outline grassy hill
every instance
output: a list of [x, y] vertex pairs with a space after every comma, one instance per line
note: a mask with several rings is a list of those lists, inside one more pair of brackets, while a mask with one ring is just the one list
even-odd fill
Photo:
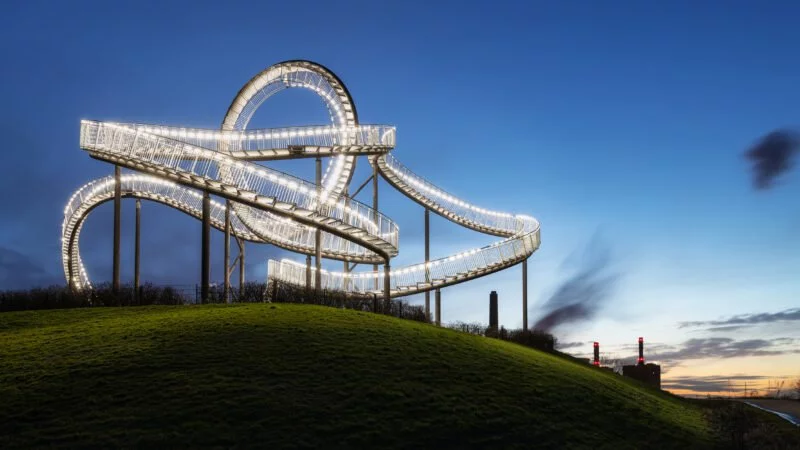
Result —
[[700, 448], [712, 445], [713, 436], [702, 407], [592, 368], [513, 344], [374, 314], [314, 306], [257, 304], [230, 306], [102, 308], [10, 313], [0, 314], [0, 448], [42, 446], [56, 442], [68, 447], [171, 446], [261, 446], [271, 448], [510, 448], [530, 446], [584, 448]]

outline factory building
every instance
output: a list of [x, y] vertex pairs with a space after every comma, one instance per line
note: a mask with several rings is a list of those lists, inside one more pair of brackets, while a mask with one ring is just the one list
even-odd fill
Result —
[[633, 378], [653, 386], [659, 389], [661, 388], [661, 369], [660, 365], [650, 363], [646, 364], [644, 357], [644, 342], [642, 337], [639, 337], [639, 354], [636, 365], [627, 365], [623, 366], [623, 376]]

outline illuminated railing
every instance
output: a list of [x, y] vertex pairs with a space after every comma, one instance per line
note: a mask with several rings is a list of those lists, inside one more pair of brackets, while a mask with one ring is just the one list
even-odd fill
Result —
[[508, 236], [538, 227], [537, 221], [529, 217], [494, 211], [486, 209], [470, 204], [443, 190], [410, 170], [391, 155], [386, 155], [377, 159], [378, 166], [388, 178], [393, 178], [400, 183], [395, 183], [399, 189], [416, 200], [425, 202], [429, 208], [452, 213], [449, 219], [466, 226], [482, 231], [490, 231], [494, 234]]
[[330, 126], [310, 126], [252, 130], [232, 131], [179, 127], [171, 127], [146, 124], [130, 124], [108, 123], [110, 125], [127, 126], [146, 133], [179, 141], [206, 149], [231, 152], [257, 152], [265, 150], [288, 149], [299, 147], [335, 147], [346, 146], [389, 149], [395, 147], [396, 127], [384, 125]]
[[[154, 171], [169, 169], [179, 176], [191, 175], [202, 180], [192, 180], [191, 184], [202, 184], [203, 180], [219, 182], [222, 190], [288, 216], [309, 220], [330, 231], [334, 230], [343, 234], [358, 235], [359, 240], [380, 248], [388, 254], [393, 255], [397, 253], [398, 237], [398, 226], [382, 214], [355, 200], [317, 194], [317, 186], [287, 174], [255, 164], [242, 161], [220, 152], [202, 148], [179, 141], [145, 132], [129, 126], [88, 121], [83, 121], [81, 128], [81, 147], [89, 151], [126, 159], [137, 165], [150, 165]], [[269, 241], [270, 229], [263, 226], [272, 216], [265, 209], [247, 208], [239, 213], [240, 219], [255, 233]]]
[[[360, 125], [351, 96], [339, 78], [323, 66], [307, 61], [285, 61], [260, 72], [241, 89], [227, 111], [220, 130], [121, 123], [81, 122], [81, 146], [94, 157], [132, 168], [143, 173], [122, 176], [120, 186], [123, 194], [162, 202], [198, 218], [202, 217], [202, 190], [230, 199], [232, 232], [239, 237], [258, 242], [266, 242], [308, 255], [315, 253], [317, 232], [321, 230], [321, 256], [361, 263], [379, 263], [398, 254], [399, 227], [387, 217], [368, 206], [342, 195], [348, 187], [357, 156], [366, 155], [387, 181], [409, 197], [450, 221], [477, 231], [506, 238], [494, 244], [432, 261], [389, 271], [390, 295], [401, 296], [434, 289], [502, 270], [528, 258], [540, 245], [539, 223], [532, 217], [492, 211], [463, 201], [414, 173], [387, 153], [396, 145], [396, 128], [384, 125]], [[275, 93], [288, 88], [310, 89], [322, 99], [330, 114], [332, 125], [249, 130], [245, 129], [259, 106]], [[91, 286], [77, 249], [83, 220], [95, 206], [114, 197], [115, 179], [108, 177], [89, 183], [77, 191], [67, 203], [62, 231], [62, 258], [68, 279], [75, 287]], [[322, 288], [371, 295], [384, 289], [383, 271], [350, 273], [321, 270]], [[331, 157], [318, 185], [248, 161], [313, 157]], [[269, 261], [269, 278], [304, 286], [312, 268], [289, 260]], [[224, 228], [225, 204], [211, 201], [211, 226]]]
[[[79, 255], [79, 240], [83, 218], [97, 205], [113, 198], [115, 185], [114, 177], [110, 176], [90, 182], [78, 189], [70, 198], [64, 210], [64, 220], [62, 224], [62, 265], [76, 287], [89, 286], [89, 280]], [[197, 218], [202, 218], [202, 196], [199, 192], [166, 180], [142, 174], [126, 174], [121, 177], [121, 195], [131, 195], [139, 198], [153, 200], [170, 206]], [[224, 229], [225, 204], [210, 200], [211, 225], [219, 229]], [[232, 233], [247, 240], [262, 241], [240, 222], [234, 213], [231, 217]]]
[[[352, 127], [358, 124], [355, 106], [345, 86], [333, 73], [321, 65], [308, 61], [287, 61], [272, 66], [259, 73], [244, 85], [232, 102], [223, 121], [222, 130], [245, 130], [255, 112], [266, 100], [276, 93], [288, 88], [297, 88], [311, 90], [323, 101], [327, 108], [333, 125], [337, 127]], [[322, 180], [323, 190], [333, 196], [341, 195], [350, 179], [355, 162], [354, 155], [340, 156], [336, 158], [338, 164], [329, 163]]]
[[[406, 195], [454, 222], [480, 231], [506, 237], [503, 241], [478, 249], [471, 250], [429, 262], [391, 270], [389, 274], [391, 295], [396, 296], [408, 295], [471, 279], [509, 267], [529, 257], [538, 249], [540, 242], [539, 223], [532, 217], [498, 212], [475, 206], [452, 195], [412, 172], [390, 155], [381, 155], [371, 160], [388, 180]], [[321, 270], [322, 289], [345, 291], [357, 294], [379, 293], [384, 288], [384, 271], [350, 273]], [[306, 286], [307, 269], [315, 272], [315, 268], [289, 260], [276, 261], [269, 260], [268, 271], [270, 278], [299, 286]]]
[[[392, 296], [408, 295], [463, 281], [498, 271], [518, 263], [530, 256], [540, 246], [540, 235], [538, 229], [515, 238], [502, 241], [492, 245], [467, 251], [448, 257], [435, 260], [425, 263], [390, 270], [390, 287]], [[360, 294], [381, 293], [383, 288], [384, 271], [349, 273], [321, 270], [322, 289], [344, 291]], [[285, 259], [280, 261], [270, 260], [268, 264], [268, 274], [272, 278], [301, 287], [305, 286], [307, 266], [290, 260]], [[312, 276], [316, 269], [311, 266]], [[377, 279], [379, 288], [375, 288]]]

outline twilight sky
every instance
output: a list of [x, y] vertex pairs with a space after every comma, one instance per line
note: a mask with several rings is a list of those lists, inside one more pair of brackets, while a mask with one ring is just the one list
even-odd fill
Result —
[[[637, 336], [645, 336], [649, 359], [664, 362], [665, 386], [679, 392], [704, 392], [800, 374], [800, 214], [798, 173], [787, 175], [772, 190], [754, 191], [744, 151], [770, 130], [800, 125], [800, 40], [796, 25], [800, 5], [790, 2], [709, 1], [641, 2], [392, 2], [391, 7], [374, 2], [259, 2], [204, 5], [200, 2], [55, 2], [25, 1], [6, 5], [0, 19], [0, 122], [5, 147], [0, 188], [0, 290], [63, 282], [59, 259], [62, 208], [73, 191], [89, 180], [112, 173], [111, 166], [91, 159], [77, 147], [80, 118], [216, 128], [238, 89], [262, 68], [287, 59], [310, 59], [331, 68], [346, 84], [356, 101], [361, 122], [394, 124], [399, 129], [395, 156], [411, 169], [471, 203], [493, 209], [534, 215], [541, 221], [543, 245], [529, 263], [530, 321], [544, 315], [541, 307], [577, 265], [586, 246], [602, 246], [610, 256], [603, 268], [615, 280], [594, 319], [555, 330], [566, 351], [587, 355], [596, 339], [607, 356], [631, 357]], [[163, 206], [143, 204], [143, 279], [160, 284], [193, 285], [199, 278], [200, 223]], [[502, 325], [521, 326], [519, 267], [443, 291], [444, 321], [488, 321], [488, 291], [499, 291]], [[310, 93], [290, 90], [273, 97], [256, 113], [251, 128], [326, 123], [327, 115], [322, 103]], [[401, 253], [394, 266], [422, 261], [423, 209], [382, 183], [380, 207], [401, 227]], [[99, 281], [111, 279], [112, 206], [106, 203], [90, 217], [82, 235], [82, 251], [90, 276]], [[432, 257], [440, 257], [494, 241], [433, 216]], [[269, 246], [248, 246], [248, 279], [264, 280], [266, 258], [292, 256]], [[123, 203], [123, 275], [132, 279], [133, 202]], [[271, 165], [312, 180], [312, 160]], [[214, 231], [212, 279], [221, 280], [222, 238]], [[366, 161], [360, 161], [353, 183], [366, 179]]]

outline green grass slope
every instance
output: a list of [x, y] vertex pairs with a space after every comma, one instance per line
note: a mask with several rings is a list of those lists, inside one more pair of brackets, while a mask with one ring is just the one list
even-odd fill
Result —
[[644, 388], [620, 377], [513, 344], [378, 315], [315, 306], [258, 304], [233, 306], [102, 308], [0, 314], [0, 448], [43, 446], [86, 447], [140, 447], [257, 446], [271, 448], [527, 448], [532, 446], [582, 448], [700, 448], [710, 446], [713, 438], [701, 407], [672, 396]]

